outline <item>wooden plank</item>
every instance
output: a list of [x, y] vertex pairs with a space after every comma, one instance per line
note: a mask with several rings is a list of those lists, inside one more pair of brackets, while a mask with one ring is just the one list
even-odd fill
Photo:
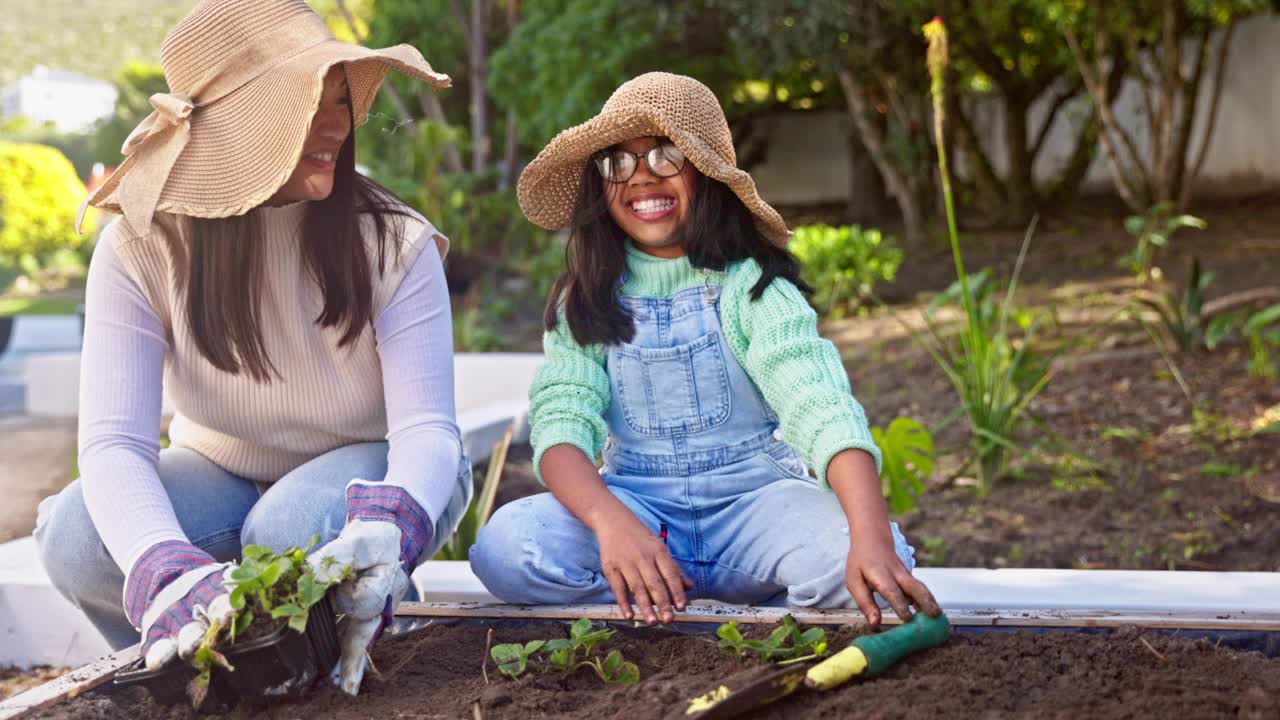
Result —
[[[1081, 609], [1059, 610], [1001, 608], [989, 610], [956, 609], [946, 611], [953, 625], [972, 626], [1057, 627], [1120, 627], [1133, 625], [1148, 628], [1280, 631], [1280, 613], [1251, 613], [1236, 611], [1211, 614], [1176, 611], [1110, 611], [1103, 609]], [[396, 612], [402, 616], [513, 619], [559, 619], [570, 620], [584, 617], [595, 620], [625, 621], [616, 605], [517, 606], [501, 604], [464, 603], [427, 603], [403, 602]], [[773, 624], [789, 613], [798, 623], [832, 625], [865, 623], [865, 617], [857, 609], [818, 609], [694, 604], [675, 614], [676, 622], [721, 623], [732, 621], [747, 624]], [[884, 625], [895, 625], [901, 621], [889, 610], [883, 617]]]
[[62, 702], [94, 689], [113, 678], [116, 672], [138, 659], [140, 646], [136, 645], [108, 655], [67, 673], [49, 682], [12, 697], [0, 703], [0, 720], [15, 720], [39, 709]]

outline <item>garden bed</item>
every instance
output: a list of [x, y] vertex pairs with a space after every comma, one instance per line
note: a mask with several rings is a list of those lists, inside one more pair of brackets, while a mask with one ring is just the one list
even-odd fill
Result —
[[[1233, 650], [1210, 641], [1123, 629], [1112, 633], [1056, 632], [955, 632], [945, 646], [907, 658], [881, 678], [843, 687], [825, 694], [799, 694], [749, 716], [754, 718], [823, 717], [843, 718], [1030, 717], [1078, 715], [1095, 719], [1136, 717], [1275, 718], [1280, 712], [1280, 660]], [[728, 679], [741, 680], [765, 669], [758, 661], [744, 661], [718, 648], [712, 634], [627, 628], [605, 648], [617, 648], [640, 667], [641, 681], [632, 687], [604, 685], [586, 669], [569, 675], [532, 673], [514, 681], [501, 676], [490, 661], [482, 673], [488, 630], [492, 626], [494, 643], [564, 636], [567, 623], [481, 623], [473, 621], [433, 626], [417, 633], [379, 643], [372, 656], [380, 674], [370, 673], [358, 698], [351, 699], [328, 687], [318, 688], [306, 701], [259, 712], [236, 710], [236, 717], [307, 718], [530, 718], [661, 718], [682, 711], [688, 698], [707, 692]], [[42, 718], [119, 718], [131, 720], [189, 717], [187, 710], [159, 708], [143, 692], [112, 692], [109, 686], [36, 714]], [[842, 645], [856, 633], [849, 626], [831, 630], [833, 644]]]

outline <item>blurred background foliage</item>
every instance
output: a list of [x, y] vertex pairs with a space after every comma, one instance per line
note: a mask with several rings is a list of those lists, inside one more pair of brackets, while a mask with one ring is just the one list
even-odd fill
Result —
[[[952, 39], [947, 102], [949, 145], [957, 157], [957, 188], [962, 210], [973, 222], [1004, 226], [1025, 223], [1037, 210], [1072, 199], [1099, 152], [1104, 108], [1125, 80], [1144, 84], [1171, 107], [1167, 161], [1128, 169], [1137, 213], [1163, 199], [1183, 208], [1191, 199], [1180, 191], [1196, 168], [1183, 135], [1198, 103], [1208, 102], [1214, 56], [1205, 40], [1216, 30], [1230, 30], [1241, 18], [1275, 9], [1271, 0], [1146, 0], [1113, 4], [1094, 0], [775, 0], [310, 0], [339, 38], [375, 47], [411, 43], [454, 82], [452, 88], [433, 93], [392, 73], [357, 141], [360, 167], [432, 219], [453, 241], [449, 280], [461, 310], [471, 312], [467, 334], [494, 348], [523, 342], [497, 329], [508, 320], [532, 325], [562, 262], [562, 238], [528, 224], [515, 205], [514, 186], [522, 167], [559, 131], [592, 116], [621, 81], [648, 70], [693, 74], [717, 92], [732, 126], [742, 167], [750, 169], [771, 157], [765, 120], [783, 113], [843, 112], [850, 128], [849, 154], [866, 158], [867, 174], [832, 227], [805, 229], [802, 250], [821, 259], [809, 273], [820, 287], [815, 305], [827, 312], [849, 312], [929, 242], [940, 215], [926, 75], [920, 62], [923, 23], [935, 14], [946, 16]], [[193, 4], [187, 0], [48, 0], [6, 8], [0, 47], [7, 59], [0, 81], [10, 82], [40, 64], [72, 70], [113, 83], [119, 95], [114, 113], [88, 133], [69, 134], [12, 120], [0, 128], [0, 141], [48, 146], [67, 158], [81, 182], [93, 182], [93, 165], [115, 166], [124, 137], [150, 111], [149, 96], [166, 88], [158, 63], [162, 35]], [[38, 265], [50, 257], [45, 249], [55, 236], [68, 251], [79, 252], [84, 239], [11, 225], [36, 221], [9, 219], [8, 237], [23, 238], [7, 254]], [[1172, 78], [1154, 61], [1170, 38], [1208, 56], [1200, 71]], [[980, 140], [978, 108], [983, 104], [998, 113], [1005, 129], [999, 149]], [[1065, 158], [1042, 159], [1048, 135], [1056, 129], [1076, 139]], [[809, 240], [840, 238], [840, 252], [817, 253]], [[510, 307], [480, 301], [481, 294], [496, 289], [513, 300]], [[1048, 161], [1056, 171], [1047, 175], [1032, 170]], [[892, 229], [893, 241], [874, 228]]]

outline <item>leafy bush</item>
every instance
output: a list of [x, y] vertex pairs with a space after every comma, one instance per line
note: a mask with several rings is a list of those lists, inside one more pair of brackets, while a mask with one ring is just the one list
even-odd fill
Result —
[[[75, 232], [75, 220], [80, 204], [85, 196], [85, 188], [68, 159], [56, 149], [41, 145], [0, 142], [0, 267], [20, 265], [29, 271], [61, 250], [78, 250], [86, 240]], [[85, 230], [89, 232], [93, 223], [91, 215], [86, 217]]]
[[8, 120], [0, 125], [0, 142], [27, 143], [49, 146], [57, 149], [70, 160], [79, 178], [84, 179], [89, 177], [95, 161], [94, 149], [95, 137], [92, 132], [65, 132], [60, 130], [51, 122], [38, 125], [34, 124], [27, 118], [20, 116]]
[[822, 224], [797, 227], [788, 247], [801, 262], [803, 279], [814, 288], [813, 303], [821, 314], [838, 317], [856, 308], [870, 296], [876, 283], [893, 281], [904, 257], [894, 240], [875, 229], [864, 229], [857, 225], [837, 227]]

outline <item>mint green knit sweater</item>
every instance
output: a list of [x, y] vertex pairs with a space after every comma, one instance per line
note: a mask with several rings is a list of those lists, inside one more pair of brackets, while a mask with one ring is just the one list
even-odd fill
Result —
[[[628, 278], [621, 291], [628, 296], [669, 297], [679, 290], [711, 284], [721, 286], [722, 331], [736, 358], [780, 420], [783, 437], [817, 473], [819, 481], [826, 485], [826, 469], [831, 459], [843, 449], [856, 448], [871, 453], [879, 470], [882, 457], [872, 438], [863, 409], [852, 395], [848, 378], [835, 345], [818, 335], [816, 314], [793, 283], [775, 278], [759, 300], [750, 300], [750, 291], [762, 274], [759, 265], [753, 259], [734, 263], [723, 273], [694, 268], [687, 258], [661, 259], [643, 253], [627, 243]], [[544, 335], [545, 364], [538, 372], [530, 391], [530, 421], [535, 470], [541, 480], [540, 457], [550, 446], [572, 444], [593, 459], [599, 456], [609, 432], [604, 418], [611, 396], [603, 345], [580, 346], [575, 341], [562, 312], [558, 326]]]

